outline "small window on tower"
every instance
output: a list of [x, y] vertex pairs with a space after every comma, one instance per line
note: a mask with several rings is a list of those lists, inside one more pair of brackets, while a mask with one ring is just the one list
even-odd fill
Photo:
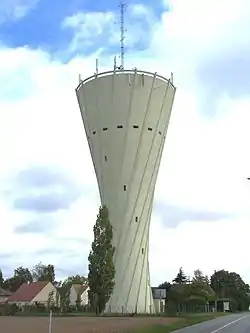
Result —
[[162, 133], [161, 131], [158, 132], [160, 136]]
[[133, 129], [134, 128], [138, 129], [140, 127], [137, 125], [133, 125]]
[[106, 126], [104, 129], [103, 127], [103, 131], [107, 131], [108, 129]]
[[93, 131], [92, 134], [95, 135], [96, 133], [96, 131]]
[[127, 186], [125, 184], [124, 186], [124, 191], [128, 190], [127, 189]]
[[108, 160], [106, 154], [104, 157], [105, 161], [107, 161]]
[[142, 254], [144, 254], [144, 248], [142, 248]]
[[135, 222], [138, 222], [138, 217], [136, 215], [135, 220]]
[[122, 126], [124, 125], [118, 125], [117, 128], [119, 128], [119, 129], [124, 127]]
[[152, 128], [150, 127], [147, 128], [149, 129], [147, 130], [152, 131]]

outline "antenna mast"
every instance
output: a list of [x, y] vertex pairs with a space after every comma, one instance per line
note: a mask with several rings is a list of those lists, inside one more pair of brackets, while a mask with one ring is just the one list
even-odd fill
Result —
[[119, 69], [122, 70], [124, 70], [124, 47], [125, 31], [126, 31], [124, 27], [124, 19], [126, 3], [122, 3], [119, 5], [120, 9], [120, 52], [121, 64]]

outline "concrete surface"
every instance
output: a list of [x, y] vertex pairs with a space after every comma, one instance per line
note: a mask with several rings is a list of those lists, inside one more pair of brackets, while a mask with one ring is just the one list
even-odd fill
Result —
[[182, 329], [175, 331], [175, 333], [231, 333], [249, 333], [250, 331], [250, 313], [243, 313], [239, 314], [233, 314], [228, 316], [222, 317], [195, 325]]

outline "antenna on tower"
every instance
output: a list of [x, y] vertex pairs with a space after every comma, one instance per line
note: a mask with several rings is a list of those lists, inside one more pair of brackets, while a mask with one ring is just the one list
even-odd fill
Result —
[[124, 20], [126, 4], [124, 3], [120, 3], [119, 8], [120, 6], [120, 52], [121, 64], [119, 68], [120, 70], [124, 70], [124, 48], [125, 30], [126, 32], [124, 25]]

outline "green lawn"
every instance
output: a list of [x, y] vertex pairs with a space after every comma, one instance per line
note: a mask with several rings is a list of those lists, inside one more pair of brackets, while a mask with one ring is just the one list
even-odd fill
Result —
[[184, 317], [180, 317], [177, 321], [169, 325], [155, 325], [151, 327], [138, 329], [131, 332], [132, 333], [169, 333], [182, 328], [196, 324], [223, 316], [228, 315], [227, 313], [208, 313], [204, 314], [196, 314], [188, 315]]

